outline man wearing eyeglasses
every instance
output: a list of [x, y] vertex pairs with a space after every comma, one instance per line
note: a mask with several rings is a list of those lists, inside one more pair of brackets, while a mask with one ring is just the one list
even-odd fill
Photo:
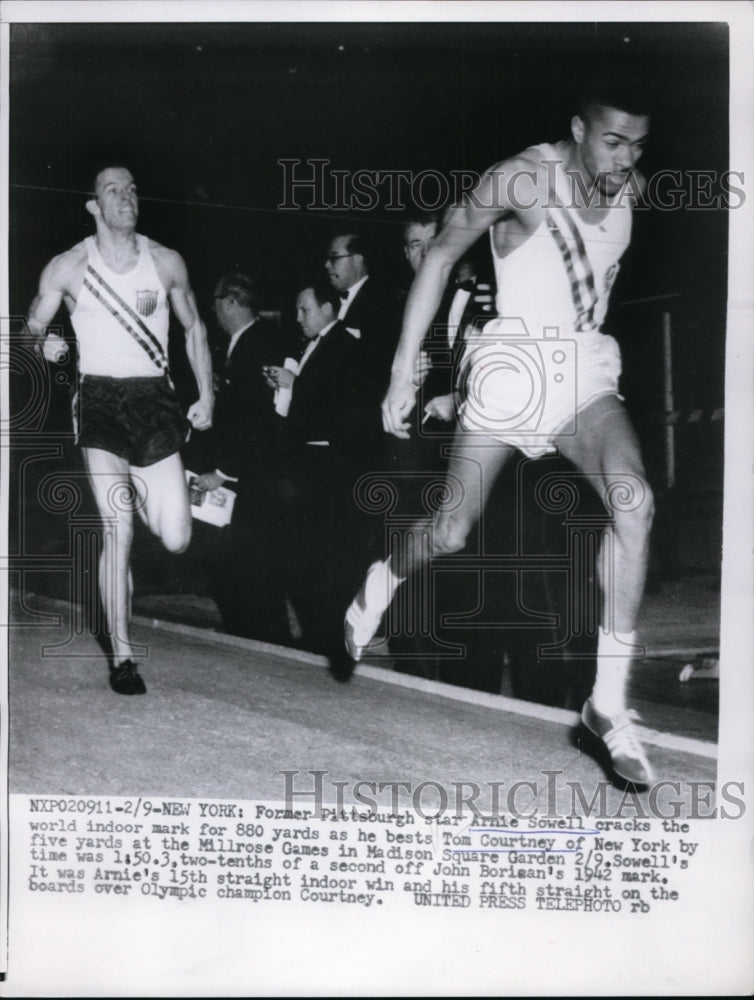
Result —
[[331, 285], [340, 295], [340, 307], [337, 318], [343, 323], [353, 337], [361, 342], [364, 351], [369, 360], [370, 382], [366, 389], [375, 402], [375, 426], [382, 437], [382, 425], [379, 407], [389, 382], [392, 362], [400, 330], [401, 306], [397, 291], [371, 275], [369, 247], [361, 233], [347, 232], [332, 237], [325, 260], [325, 269]]

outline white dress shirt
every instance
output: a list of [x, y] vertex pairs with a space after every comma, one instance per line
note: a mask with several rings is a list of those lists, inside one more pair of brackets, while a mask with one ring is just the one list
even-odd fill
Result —
[[316, 337], [311, 338], [298, 364], [298, 373], [300, 373], [310, 356], [313, 352], [318, 344], [335, 324], [335, 320], [321, 329]]
[[[338, 321], [334, 321], [322, 328], [319, 334], [310, 341], [305, 351], [300, 360], [298, 371], [299, 374], [317, 346], [334, 325]], [[324, 447], [329, 446], [329, 441], [315, 440], [305, 442], [307, 445]]]
[[449, 346], [452, 347], [458, 333], [463, 314], [471, 295], [470, 291], [459, 288], [455, 293], [451, 303], [448, 315], [448, 338]]
[[226, 361], [229, 359], [236, 345], [242, 334], [256, 322], [256, 318], [235, 332], [231, 337], [226, 354]]
[[346, 294], [346, 298], [342, 298], [338, 315], [338, 319], [343, 319], [353, 299], [364, 284], [368, 279], [369, 275], [366, 275], [349, 288]]

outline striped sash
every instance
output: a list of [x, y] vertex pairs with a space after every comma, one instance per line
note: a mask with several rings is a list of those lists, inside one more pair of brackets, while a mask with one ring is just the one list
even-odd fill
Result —
[[90, 292], [111, 314], [134, 339], [145, 352], [160, 371], [169, 377], [169, 363], [164, 348], [138, 315], [117, 293], [89, 263], [86, 270], [83, 284]]
[[581, 233], [571, 215], [557, 204], [555, 192], [551, 188], [550, 193], [551, 207], [546, 210], [547, 225], [560, 252], [569, 279], [573, 304], [577, 319], [575, 329], [579, 332], [597, 331], [599, 327], [594, 318], [594, 312], [600, 298], [596, 290], [593, 271]]

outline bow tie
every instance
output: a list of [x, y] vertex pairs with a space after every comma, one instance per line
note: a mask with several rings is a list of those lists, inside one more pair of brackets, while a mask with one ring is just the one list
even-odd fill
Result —
[[349, 291], [345, 290], [347, 291], [341, 291], [339, 292], [339, 296], [341, 300], [345, 300], [348, 299], [349, 295]]
[[322, 338], [322, 334], [318, 334], [311, 338], [303, 338], [303, 340], [300, 349], [299, 357], [302, 357], [310, 347], [319, 343]]
[[474, 279], [470, 279], [460, 282], [456, 282], [456, 289], [465, 291], [470, 292], [474, 292], [476, 285]]

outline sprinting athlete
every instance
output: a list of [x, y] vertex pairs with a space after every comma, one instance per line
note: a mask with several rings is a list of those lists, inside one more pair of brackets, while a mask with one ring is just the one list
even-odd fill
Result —
[[497, 282], [497, 317], [468, 347], [464, 361], [465, 391], [448, 472], [448, 495], [454, 499], [434, 515], [429, 533], [426, 521], [417, 523], [384, 560], [373, 564], [346, 615], [346, 647], [357, 661], [378, 630], [381, 619], [399, 585], [431, 557], [459, 552], [482, 512], [494, 480], [516, 449], [535, 457], [557, 448], [597, 490], [611, 518], [600, 551], [601, 619], [598, 641], [596, 683], [581, 712], [584, 725], [608, 747], [616, 774], [640, 785], [654, 776], [633, 724], [636, 715], [626, 707], [626, 688], [635, 640], [635, 622], [645, 582], [653, 502], [635, 435], [617, 390], [621, 367], [618, 343], [600, 331], [619, 261], [630, 241], [632, 207], [643, 190], [644, 180], [635, 170], [649, 129], [649, 115], [633, 92], [604, 88], [583, 99], [571, 122], [571, 138], [553, 145], [534, 146], [488, 170], [461, 206], [451, 211], [429, 250], [412, 286], [382, 412], [385, 431], [406, 438], [416, 391], [411, 379], [422, 338], [436, 310], [453, 265], [484, 232], [490, 231]]
[[[67, 306], [77, 341], [79, 374], [77, 433], [93, 493], [103, 524], [103, 544], [99, 567], [99, 584], [112, 650], [109, 682], [115, 692], [128, 695], [143, 694], [147, 689], [134, 661], [130, 632], [132, 581], [130, 567], [134, 509], [169, 551], [178, 553], [186, 549], [191, 537], [191, 517], [184, 471], [179, 452], [190, 425], [199, 430], [211, 427], [214, 394], [206, 330], [199, 316], [181, 255], [136, 232], [138, 205], [136, 184], [128, 168], [109, 165], [96, 175], [92, 197], [85, 203], [96, 224], [96, 233], [54, 259], [45, 267], [26, 322], [37, 347], [50, 361], [66, 354], [65, 340], [47, 330], [62, 302]], [[169, 376], [167, 352], [170, 305], [185, 330], [187, 353], [200, 394], [184, 418]]]

